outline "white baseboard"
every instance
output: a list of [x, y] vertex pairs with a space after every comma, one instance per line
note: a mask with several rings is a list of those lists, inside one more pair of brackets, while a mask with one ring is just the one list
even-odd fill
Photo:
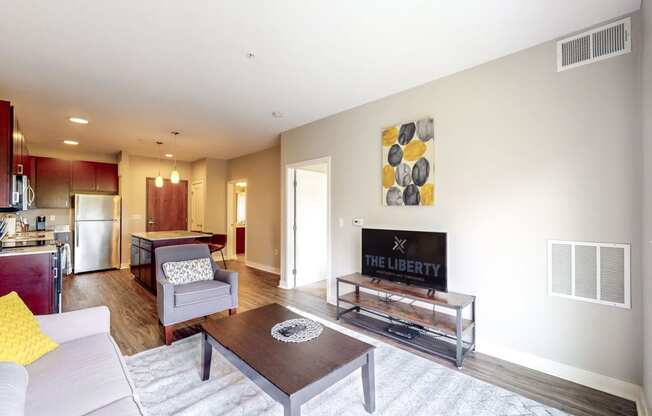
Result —
[[248, 260], [245, 262], [246, 266], [273, 274], [280, 275], [280, 269], [278, 268], [267, 265], [254, 262]]
[[623, 398], [634, 401], [639, 409], [639, 415], [647, 415], [642, 387], [636, 384], [592, 372], [558, 362], [490, 343], [482, 342], [479, 339], [476, 349], [479, 352], [516, 364], [589, 387]]
[[294, 287], [288, 284], [284, 279], [280, 279], [278, 287], [282, 289], [289, 290], [295, 289], [294, 288]]
[[130, 264], [128, 263], [123, 263], [120, 265], [120, 269], [126, 269], [130, 268]]

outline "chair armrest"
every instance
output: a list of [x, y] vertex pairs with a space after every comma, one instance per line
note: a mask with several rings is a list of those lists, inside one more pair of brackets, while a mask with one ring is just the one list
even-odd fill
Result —
[[43, 315], [36, 316], [42, 331], [56, 342], [61, 343], [88, 336], [105, 333], [110, 333], [110, 312], [107, 306], [101, 306], [57, 314]]
[[174, 286], [166, 279], [162, 275], [158, 274], [156, 277], [157, 283], [157, 311], [160, 322], [165, 326], [169, 325], [171, 322], [171, 316], [174, 305]]
[[217, 269], [214, 273], [214, 279], [221, 281], [230, 285], [231, 287], [231, 291], [232, 303], [234, 308], [238, 306], [238, 272], [221, 269]]
[[0, 416], [23, 416], [24, 414], [28, 376], [27, 370], [21, 365], [11, 362], [0, 362]]

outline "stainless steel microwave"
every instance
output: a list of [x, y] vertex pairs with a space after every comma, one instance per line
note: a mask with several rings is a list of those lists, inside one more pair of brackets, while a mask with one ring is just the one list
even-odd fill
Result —
[[26, 210], [32, 207], [35, 198], [35, 194], [29, 182], [29, 178], [25, 175], [12, 175], [11, 200], [11, 206], [20, 211]]

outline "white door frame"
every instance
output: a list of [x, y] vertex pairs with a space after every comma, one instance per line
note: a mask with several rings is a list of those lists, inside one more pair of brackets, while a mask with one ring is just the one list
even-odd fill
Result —
[[[225, 249], [226, 253], [225, 254], [228, 260], [236, 260], [235, 245], [235, 226], [236, 218], [235, 195], [235, 184], [239, 182], [243, 182], [247, 183], [247, 195], [249, 192], [249, 183], [247, 179], [237, 179], [235, 180], [231, 180], [227, 182], [227, 195], [226, 199], [227, 203], [227, 215], [226, 224], [227, 244]], [[245, 227], [245, 264], [247, 260], [248, 250], [248, 243], [249, 213], [248, 194], [247, 197], [247, 203], [245, 207], [245, 215], [247, 220], [247, 224]]]
[[323, 157], [285, 165], [284, 173], [285, 179], [284, 212], [283, 212], [285, 228], [284, 233], [285, 244], [283, 244], [285, 251], [282, 258], [283, 262], [282, 277], [279, 283], [279, 287], [287, 289], [295, 289], [295, 280], [292, 272], [294, 265], [294, 234], [293, 230], [294, 222], [294, 188], [293, 183], [294, 171], [299, 168], [320, 164], [326, 164], [327, 184], [327, 256], [326, 260], [327, 292], [327, 299], [331, 299], [331, 290], [332, 268], [331, 259], [332, 255], [331, 224], [331, 156]]

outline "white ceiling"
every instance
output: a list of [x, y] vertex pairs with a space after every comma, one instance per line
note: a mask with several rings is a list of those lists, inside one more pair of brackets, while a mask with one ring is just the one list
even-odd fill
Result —
[[[204, 157], [229, 158], [272, 146], [281, 132], [592, 25], [639, 9], [641, 0], [403, 0], [293, 0], [198, 0], [190, 1], [168, 0], [0, 0], [2, 22], [0, 29], [0, 99], [10, 99], [15, 105], [29, 141], [58, 146], [65, 137], [80, 140], [79, 150], [108, 153], [123, 150], [142, 155], [154, 155], [154, 137], [166, 141], [166, 150], [188, 161]], [[88, 126], [71, 125], [66, 119], [74, 114], [91, 120]], [[176, 149], [171, 145], [170, 130], [181, 130]], [[272, 118], [272, 111], [282, 111], [284, 118]], [[247, 51], [255, 52], [255, 59], [246, 59]]]

